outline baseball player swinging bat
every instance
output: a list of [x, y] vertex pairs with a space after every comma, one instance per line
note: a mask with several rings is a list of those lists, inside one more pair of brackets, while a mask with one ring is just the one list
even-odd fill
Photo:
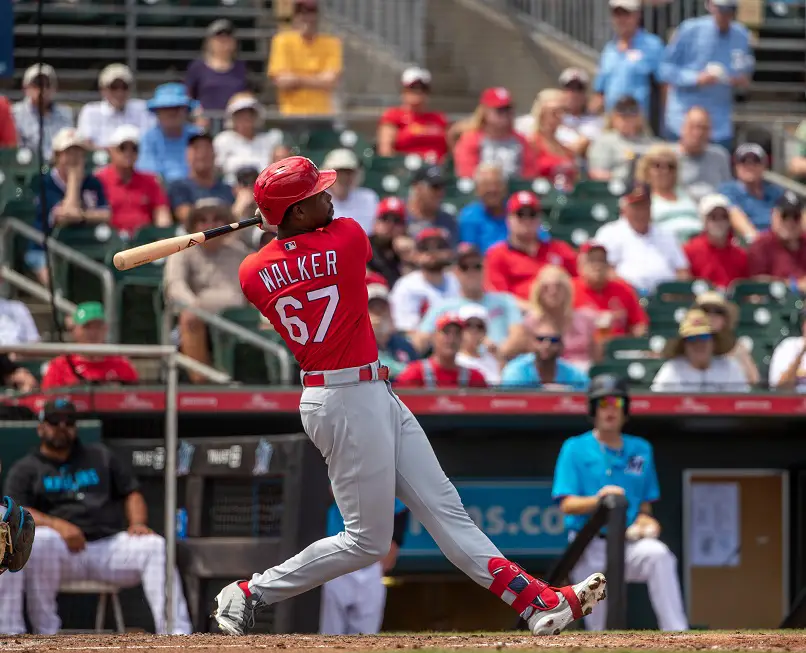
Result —
[[122, 272], [161, 259], [212, 239], [248, 227], [258, 225], [261, 221], [261, 217], [254, 217], [237, 222], [190, 234], [183, 235], [160, 240], [116, 253], [113, 259], [115, 267]]
[[346, 527], [337, 535], [319, 540], [288, 560], [253, 577], [226, 585], [217, 596], [214, 616], [220, 631], [243, 636], [254, 623], [256, 610], [297, 595], [340, 576], [370, 566], [388, 553], [394, 529], [394, 505], [396, 496], [427, 529], [448, 559], [474, 580], [515, 609], [536, 636], [559, 634], [570, 622], [590, 613], [605, 596], [606, 579], [596, 572], [577, 584], [554, 588], [508, 560], [466, 514], [456, 490], [443, 471], [420, 424], [388, 383], [389, 369], [378, 362], [378, 349], [367, 311], [366, 264], [372, 257], [372, 246], [363, 228], [351, 218], [336, 218], [328, 188], [337, 180], [335, 170], [320, 170], [307, 158], [296, 156], [276, 162], [260, 173], [253, 190], [265, 230], [277, 227], [277, 238], [241, 262], [239, 277], [244, 296], [271, 322], [299, 363], [303, 388], [299, 410], [304, 430], [326, 460], [333, 493]]

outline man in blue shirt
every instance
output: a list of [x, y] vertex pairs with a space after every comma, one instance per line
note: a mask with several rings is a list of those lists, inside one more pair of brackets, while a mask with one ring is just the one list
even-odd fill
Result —
[[641, 10], [641, 0], [610, 0], [609, 4], [616, 38], [608, 42], [603, 48], [599, 62], [599, 71], [593, 86], [595, 92], [594, 105], [602, 106], [608, 112], [612, 110], [616, 102], [623, 96], [631, 96], [639, 102], [644, 116], [648, 116], [650, 110], [651, 86], [652, 78], [657, 79], [660, 62], [663, 56], [664, 48], [663, 42], [658, 36], [646, 32], [640, 28]]
[[689, 19], [681, 23], [666, 50], [660, 69], [660, 78], [669, 85], [665, 117], [666, 140], [678, 141], [685, 114], [696, 105], [707, 109], [712, 121], [712, 141], [731, 151], [734, 134], [732, 117], [735, 89], [747, 89], [754, 69], [755, 60], [750, 49], [748, 31], [742, 24], [734, 21], [738, 0], [707, 0], [709, 15]]
[[494, 292], [485, 292], [483, 288], [483, 256], [475, 245], [463, 242], [458, 246], [456, 275], [460, 286], [460, 297], [444, 299], [431, 305], [419, 325], [415, 339], [417, 347], [422, 351], [426, 349], [435, 330], [437, 319], [446, 313], [457, 313], [462, 306], [473, 304], [479, 304], [485, 308], [488, 314], [487, 327], [488, 351], [495, 349], [503, 356], [520, 341], [523, 318], [522, 313], [514, 297], [508, 293]]
[[731, 224], [736, 234], [749, 243], [758, 236], [758, 232], [770, 229], [772, 211], [777, 201], [784, 193], [783, 189], [764, 180], [763, 175], [769, 164], [768, 155], [761, 146], [755, 143], [744, 143], [737, 148], [734, 156], [736, 179], [721, 184], [716, 191], [728, 197], [732, 205], [730, 213]]
[[186, 146], [191, 135], [199, 132], [197, 128], [188, 123], [189, 113], [199, 105], [188, 96], [183, 83], [169, 83], [157, 87], [152, 98], [147, 103], [148, 110], [156, 114], [158, 124], [142, 136], [137, 169], [155, 174], [163, 179], [166, 184], [172, 181], [186, 177], [188, 173], [188, 165], [186, 159]]
[[484, 254], [489, 247], [507, 238], [507, 229], [505, 204], [507, 184], [501, 168], [493, 164], [482, 164], [476, 169], [475, 180], [475, 192], [478, 199], [464, 207], [458, 217], [460, 242], [472, 244]]
[[563, 346], [562, 335], [550, 321], [538, 318], [533, 320], [528, 320], [527, 329], [534, 335], [534, 352], [522, 354], [511, 361], [503, 368], [501, 386], [531, 388], [540, 388], [546, 390], [567, 390], [581, 391], [587, 388], [589, 381], [587, 374], [562, 359]]
[[170, 183], [168, 187], [168, 198], [175, 217], [180, 223], [185, 224], [195, 203], [199, 200], [212, 197], [220, 200], [225, 204], [231, 207], [235, 199], [233, 190], [218, 174], [215, 164], [215, 156], [212, 135], [206, 132], [199, 132], [189, 136], [186, 150], [186, 154], [189, 171], [185, 178], [177, 179]]
[[[593, 422], [593, 430], [566, 440], [556, 463], [552, 494], [566, 516], [565, 523], [572, 538], [581, 530], [604, 496], [614, 494], [625, 496], [628, 504], [625, 558], [625, 577], [628, 582], [646, 582], [650, 598], [661, 630], [688, 630], [688, 622], [683, 605], [675, 556], [659, 539], [660, 525], [652, 515], [652, 503], [660, 498], [652, 446], [645, 439], [621, 433], [629, 413], [629, 399], [626, 380], [609, 375], [599, 375], [592, 379], [589, 394], [589, 414]], [[590, 542], [570, 575], [571, 581], [606, 565], [606, 540], [600, 534]], [[585, 625], [588, 630], [604, 630], [607, 610], [600, 610], [585, 618]]]
[[[386, 596], [386, 590], [383, 580], [384, 575], [394, 567], [399, 550], [402, 545], [408, 522], [409, 510], [399, 499], [395, 499], [394, 509], [395, 514], [393, 535], [389, 553], [381, 560], [367, 567], [339, 577], [322, 585], [322, 599], [320, 619], [320, 634], [333, 635], [375, 634], [379, 632], [383, 621]], [[329, 508], [327, 518], [327, 537], [334, 537], [345, 530], [344, 520], [335, 501]]]

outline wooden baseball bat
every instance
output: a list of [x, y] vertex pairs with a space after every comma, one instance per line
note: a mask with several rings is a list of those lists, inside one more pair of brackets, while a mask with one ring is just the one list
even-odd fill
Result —
[[172, 255], [216, 237], [231, 233], [240, 229], [260, 224], [262, 218], [258, 216], [199, 232], [158, 240], [154, 242], [118, 252], [114, 256], [113, 261], [116, 268], [122, 272]]

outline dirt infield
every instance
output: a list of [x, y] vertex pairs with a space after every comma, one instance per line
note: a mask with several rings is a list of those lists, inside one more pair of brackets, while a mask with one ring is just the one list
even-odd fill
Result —
[[372, 651], [420, 649], [439, 650], [464, 649], [468, 651], [511, 648], [525, 650], [546, 648], [577, 653], [588, 650], [689, 651], [693, 650], [806, 652], [806, 635], [803, 631], [737, 632], [695, 632], [684, 634], [673, 634], [644, 631], [595, 634], [580, 633], [576, 631], [556, 637], [536, 638], [517, 633], [483, 634], [438, 634], [323, 637], [316, 635], [259, 635], [237, 638], [214, 635], [201, 635], [161, 637], [141, 634], [111, 635], [66, 635], [55, 637], [17, 636], [0, 638], [0, 651], [81, 651], [130, 650], [159, 652], [168, 649], [189, 649], [213, 652], [242, 649], [283, 649], [285, 653], [292, 651]]

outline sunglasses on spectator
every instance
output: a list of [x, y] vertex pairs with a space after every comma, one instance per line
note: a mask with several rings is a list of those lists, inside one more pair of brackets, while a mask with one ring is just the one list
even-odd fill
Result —
[[480, 320], [472, 319], [466, 321], [464, 327], [468, 329], [476, 330], [486, 332], [486, 327], [485, 323]]
[[629, 15], [634, 12], [631, 12], [623, 8], [616, 8], [612, 10], [611, 11], [611, 15], [614, 16], [624, 16]]
[[640, 114], [640, 110], [636, 108], [625, 108], [617, 111], [616, 110], [616, 114], [622, 117], [638, 117]]
[[430, 86], [421, 82], [416, 82], [406, 87], [406, 90], [419, 91], [425, 93], [430, 92]]
[[565, 89], [580, 92], [586, 91], [587, 89], [586, 85], [581, 82], [577, 81], [572, 81], [564, 86]]
[[129, 89], [129, 85], [127, 83], [120, 81], [116, 81], [109, 85], [108, 89], [115, 91], [126, 91]]
[[794, 222], [801, 222], [802, 217], [799, 213], [791, 212], [784, 212], [780, 214], [783, 221], [790, 220]]
[[481, 271], [483, 266], [481, 262], [477, 262], [475, 263], [460, 263], [458, 267], [461, 271], [465, 272], [474, 271]]
[[725, 221], [729, 220], [729, 215], [726, 209], [715, 209], [706, 217], [710, 220], [715, 221]]
[[547, 342], [553, 345], [559, 344], [562, 340], [561, 336], [554, 335], [554, 336], [539, 335], [534, 337], [539, 343]]
[[405, 218], [396, 214], [392, 213], [388, 213], [377, 216], [377, 220], [384, 223], [392, 223], [401, 225], [405, 223]]
[[749, 154], [737, 159], [737, 163], [742, 164], [762, 165], [762, 160], [757, 156], [753, 154]]
[[507, 105], [509, 106], [498, 107], [494, 109], [497, 113], [503, 114], [510, 113], [513, 109], [512, 105]]
[[677, 169], [677, 163], [668, 161], [656, 161], [651, 163], [651, 167], [654, 169], [663, 170], [668, 170], [672, 171]]
[[139, 151], [139, 146], [133, 143], [122, 143], [116, 148], [121, 152], [126, 153], [124, 152], [130, 151], [136, 153]]
[[73, 415], [57, 415], [48, 415], [44, 420], [46, 423], [52, 426], [58, 426], [63, 424], [69, 427], [75, 426], [76, 422], [76, 417]]
[[727, 311], [723, 307], [719, 306], [706, 306], [708, 305], [700, 307], [705, 314], [712, 315], [719, 315], [724, 317], [727, 315]]
[[609, 397], [604, 397], [597, 400], [596, 404], [598, 408], [613, 407], [619, 408], [623, 408], [625, 404], [625, 400], [621, 397], [611, 396]]
[[518, 218], [527, 219], [536, 219], [540, 217], [540, 213], [537, 211], [529, 209], [520, 209], [515, 214]]
[[713, 338], [711, 334], [700, 334], [702, 335], [697, 335], [684, 338], [684, 341], [688, 343], [701, 342], [709, 341]]
[[436, 252], [443, 251], [450, 248], [449, 244], [444, 241], [433, 241], [429, 242], [420, 243], [417, 248], [419, 251], [426, 252]]
[[31, 85], [38, 88], [43, 89], [47, 89], [51, 87], [51, 83], [48, 77], [41, 76], [34, 79]]

